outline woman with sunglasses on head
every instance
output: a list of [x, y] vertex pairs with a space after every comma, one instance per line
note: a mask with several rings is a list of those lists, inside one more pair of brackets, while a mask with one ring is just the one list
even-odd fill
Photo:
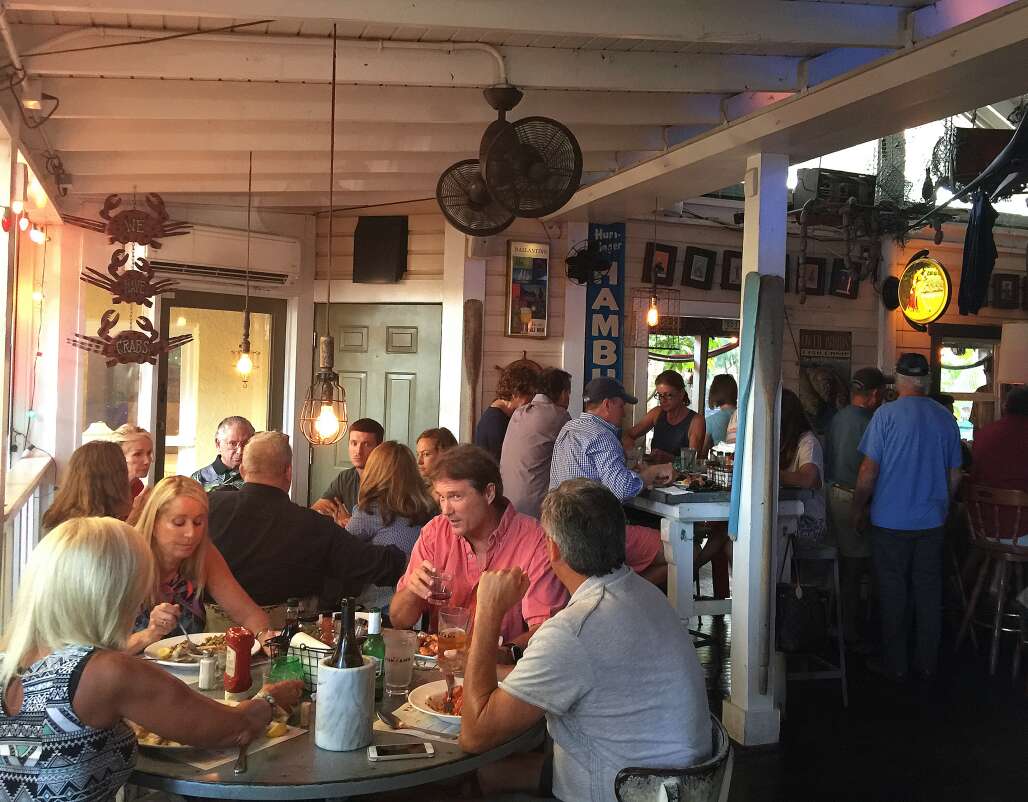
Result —
[[689, 408], [690, 401], [682, 375], [675, 371], [667, 370], [658, 375], [655, 381], [655, 394], [659, 405], [648, 411], [644, 417], [621, 436], [625, 449], [633, 448], [636, 441], [652, 429], [654, 433], [651, 444], [651, 455], [667, 462], [678, 456], [682, 448], [692, 448], [699, 452], [704, 444], [706, 429], [704, 417]]

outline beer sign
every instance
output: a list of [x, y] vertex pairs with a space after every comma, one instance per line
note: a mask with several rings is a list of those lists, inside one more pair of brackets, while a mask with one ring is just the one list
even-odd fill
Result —
[[597, 243], [599, 252], [604, 260], [609, 260], [610, 268], [603, 276], [601, 281], [588, 284], [586, 292], [587, 310], [585, 340], [585, 381], [601, 376], [608, 376], [621, 381], [623, 373], [623, 332], [624, 286], [622, 282], [625, 268], [625, 245], [626, 239], [624, 223], [610, 224], [589, 224], [589, 241]]
[[899, 278], [898, 295], [899, 308], [904, 317], [917, 329], [936, 320], [944, 314], [951, 298], [952, 286], [949, 274], [940, 262], [927, 256], [922, 256], [910, 262]]

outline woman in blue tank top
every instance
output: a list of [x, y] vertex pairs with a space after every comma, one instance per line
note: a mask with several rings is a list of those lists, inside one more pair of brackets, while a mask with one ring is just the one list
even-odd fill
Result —
[[641, 420], [623, 434], [622, 441], [626, 449], [634, 447], [636, 441], [652, 429], [654, 433], [651, 444], [651, 455], [669, 461], [678, 456], [682, 448], [694, 448], [699, 453], [704, 443], [706, 432], [704, 417], [689, 408], [690, 401], [682, 374], [669, 370], [658, 375], [655, 382], [655, 396], [659, 405], [649, 410]]
[[136, 736], [126, 723], [126, 718], [163, 738], [201, 747], [228, 747], [246, 744], [263, 734], [271, 720], [275, 703], [289, 710], [298, 701], [303, 685], [297, 681], [277, 683], [265, 689], [272, 702], [260, 697], [232, 707], [215, 704], [157, 666], [120, 652], [139, 606], [152, 585], [153, 567], [148, 547], [134, 529], [112, 518], [80, 517], [57, 526], [37, 546], [22, 577], [4, 652], [0, 657], [0, 755], [0, 798], [85, 802], [108, 802], [128, 779], [136, 761]]

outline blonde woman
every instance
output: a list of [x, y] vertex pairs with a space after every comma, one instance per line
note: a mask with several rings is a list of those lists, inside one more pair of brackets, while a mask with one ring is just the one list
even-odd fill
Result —
[[449, 429], [445, 427], [427, 429], [419, 435], [416, 442], [416, 455], [418, 468], [423, 478], [428, 482], [432, 469], [432, 465], [437, 457], [444, 451], [457, 445], [457, 440]]
[[153, 462], [153, 441], [148, 431], [138, 426], [126, 423], [116, 429], [110, 439], [119, 444], [122, 450], [128, 469], [133, 498], [138, 497], [144, 490], [144, 480], [148, 475]]
[[210, 595], [231, 620], [255, 633], [262, 646], [270, 634], [268, 614], [257, 605], [235, 579], [222, 555], [210, 541], [208, 533], [208, 497], [199, 483], [186, 477], [176, 476], [163, 479], [154, 487], [141, 512], [137, 529], [150, 548], [156, 576], [138, 614], [128, 644], [129, 652], [137, 652], [166, 636], [181, 625], [189, 633], [208, 631], [204, 595]]
[[[392, 545], [398, 547], [409, 557], [423, 525], [437, 514], [438, 510], [420, 473], [413, 454], [407, 446], [393, 441], [387, 441], [378, 446], [369, 456], [362, 475], [357, 504], [346, 530], [358, 538], [379, 545]], [[367, 606], [385, 607], [392, 595], [392, 588], [372, 587], [360, 599]]]
[[34, 550], [21, 582], [0, 667], [0, 684], [4, 703], [0, 711], [0, 752], [6, 755], [32, 755], [29, 760], [7, 759], [2, 769], [5, 798], [111, 800], [132, 773], [136, 757], [136, 737], [124, 720], [128, 719], [164, 738], [202, 747], [227, 747], [246, 744], [261, 735], [271, 720], [274, 704], [289, 709], [297, 703], [303, 686], [297, 681], [266, 686], [264, 696], [231, 708], [204, 697], [158, 667], [120, 652], [138, 607], [152, 585], [152, 560], [144, 542], [132, 528], [112, 518], [83, 517], [67, 521], [48, 534]]
[[128, 517], [132, 508], [132, 499], [126, 462], [119, 445], [109, 441], [92, 441], [76, 449], [70, 457], [67, 469], [51, 504], [42, 520], [44, 529], [49, 530], [70, 519], [88, 516], [108, 516], [123, 520]]

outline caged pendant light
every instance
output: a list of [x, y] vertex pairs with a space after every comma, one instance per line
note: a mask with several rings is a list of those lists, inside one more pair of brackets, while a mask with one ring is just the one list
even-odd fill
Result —
[[331, 445], [340, 441], [345, 434], [347, 423], [347, 412], [345, 392], [339, 383], [339, 376], [334, 370], [334, 339], [331, 335], [331, 288], [333, 257], [332, 241], [334, 210], [333, 202], [336, 101], [336, 25], [332, 27], [332, 79], [330, 125], [330, 170], [328, 236], [328, 264], [326, 304], [326, 335], [319, 338], [319, 370], [310, 387], [300, 415], [300, 429], [305, 438], [313, 445]]
[[248, 381], [252, 372], [256, 366], [256, 360], [260, 353], [251, 350], [250, 333], [251, 318], [249, 309], [250, 289], [251, 223], [252, 191], [253, 161], [253, 154], [250, 150], [249, 157], [247, 211], [247, 228], [246, 251], [245, 295], [242, 340], [238, 348], [232, 351], [235, 370], [240, 377], [244, 387], [248, 387]]

